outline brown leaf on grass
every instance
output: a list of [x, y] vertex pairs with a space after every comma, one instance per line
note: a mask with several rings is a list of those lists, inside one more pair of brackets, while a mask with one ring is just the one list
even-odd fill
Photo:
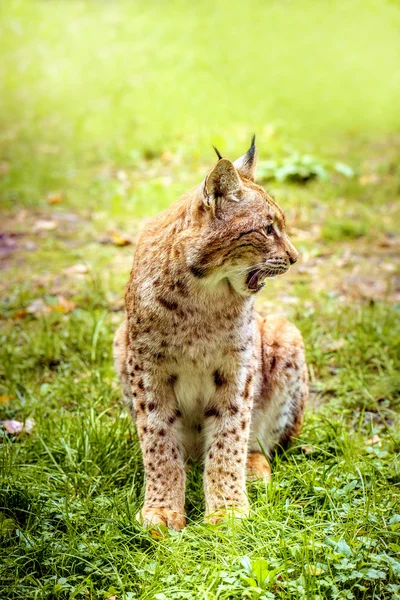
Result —
[[365, 440], [364, 444], [368, 446], [374, 445], [379, 443], [383, 440], [382, 439], [379, 435], [375, 434], [373, 437], [367, 440]]
[[58, 300], [58, 304], [52, 305], [51, 306], [51, 310], [56, 310], [63, 313], [68, 313], [73, 311], [77, 307], [76, 303], [70, 300], [69, 300], [62, 296], [58, 296], [57, 298]]
[[285, 304], [294, 305], [299, 303], [300, 301], [300, 299], [296, 296], [294, 296], [286, 294], [282, 294], [280, 297], [280, 301], [284, 303]]
[[0, 405], [6, 405], [9, 401], [13, 399], [15, 397], [12, 395], [1, 395], [0, 398]]
[[67, 275], [78, 275], [78, 276], [86, 274], [90, 271], [87, 265], [81, 263], [77, 263], [77, 264], [69, 266], [63, 270], [63, 273]]
[[131, 245], [132, 241], [126, 236], [124, 234], [120, 234], [116, 232], [112, 232], [110, 236], [111, 243], [117, 246], [122, 246]]
[[46, 304], [42, 298], [34, 300], [24, 313], [24, 310], [18, 311], [15, 316], [19, 318], [24, 318], [27, 314], [31, 314], [35, 316], [38, 316], [50, 313], [56, 311], [62, 313], [68, 313], [73, 311], [77, 307], [76, 303], [72, 301], [67, 299], [64, 296], [60, 295], [57, 298], [58, 303], [52, 304]]
[[104, 237], [99, 240], [101, 244], [111, 244], [120, 247], [131, 245], [133, 242], [131, 238], [126, 235], [122, 233], [116, 232], [111, 232]]
[[343, 347], [347, 345], [347, 340], [343, 339], [345, 338], [341, 338], [339, 339], [334, 341], [330, 344], [328, 345], [326, 349], [330, 351], [336, 351], [343, 348]]
[[31, 434], [35, 426], [35, 422], [34, 419], [29, 418], [25, 421], [24, 428], [24, 429], [27, 434]]
[[23, 431], [24, 427], [24, 423], [16, 420], [7, 420], [5, 421], [0, 421], [0, 423], [6, 431], [10, 434], [14, 435], [18, 435]]
[[156, 540], [167, 537], [165, 534], [160, 531], [154, 530], [156, 529], [150, 529], [149, 532], [152, 538]]
[[54, 220], [38, 219], [34, 224], [34, 230], [37, 231], [49, 231], [53, 230], [57, 228], [57, 224]]
[[17, 239], [18, 235], [10, 232], [5, 233], [0, 233], [0, 259], [6, 258], [18, 249], [17, 244]]
[[301, 449], [306, 455], [310, 454], [314, 452], [314, 450], [313, 446], [309, 445], [303, 445], [302, 447], [301, 445]]
[[382, 270], [388, 272], [388, 273], [392, 273], [396, 271], [398, 267], [397, 265], [393, 263], [386, 262], [381, 265]]
[[48, 193], [46, 200], [48, 204], [56, 204], [60, 203], [63, 199], [63, 195], [59, 192]]
[[36, 315], [50, 313], [51, 311], [51, 307], [46, 305], [43, 299], [41, 298], [40, 298], [33, 301], [26, 310], [26, 313]]
[[0, 421], [0, 425], [2, 425], [5, 430], [11, 435], [15, 435], [16, 436], [20, 434], [24, 431], [28, 434], [31, 434], [35, 425], [34, 420], [28, 418], [25, 422], [21, 422], [17, 420], [10, 420]]
[[382, 248], [396, 248], [399, 244], [400, 243], [398, 238], [393, 235], [395, 234], [387, 234], [384, 238], [379, 240], [378, 242], [378, 246]]

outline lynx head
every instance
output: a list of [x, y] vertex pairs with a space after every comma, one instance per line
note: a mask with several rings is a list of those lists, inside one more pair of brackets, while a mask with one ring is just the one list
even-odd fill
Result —
[[298, 254], [287, 236], [283, 211], [261, 186], [254, 182], [257, 159], [257, 153], [254, 136], [251, 146], [245, 154], [234, 162], [222, 157], [216, 149], [218, 161], [201, 185], [201, 196], [198, 209], [201, 224], [198, 235], [194, 241], [190, 259], [192, 274], [214, 285], [225, 279], [237, 293], [248, 296], [256, 293], [264, 287], [266, 279], [286, 272], [292, 264], [297, 261]]

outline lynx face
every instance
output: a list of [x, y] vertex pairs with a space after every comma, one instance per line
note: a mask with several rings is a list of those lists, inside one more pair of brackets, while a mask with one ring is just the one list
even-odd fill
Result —
[[255, 168], [256, 154], [251, 147], [244, 157], [233, 163], [226, 159], [220, 159], [205, 181], [203, 190], [204, 196], [203, 209], [205, 213], [202, 228], [202, 234], [193, 248], [191, 270], [196, 277], [203, 278], [212, 286], [220, 283], [225, 280], [239, 294], [248, 296], [256, 293], [264, 287], [266, 279], [286, 272], [292, 264], [297, 261], [298, 254], [287, 236], [284, 215], [281, 209], [262, 187], [254, 183], [253, 179]]

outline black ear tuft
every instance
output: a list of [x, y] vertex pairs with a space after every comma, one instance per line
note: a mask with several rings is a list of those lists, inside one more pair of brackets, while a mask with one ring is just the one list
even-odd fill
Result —
[[251, 140], [251, 145], [247, 152], [233, 163], [242, 176], [244, 176], [254, 181], [257, 162], [257, 149], [255, 145], [255, 133]]
[[219, 151], [218, 150], [214, 145], [213, 148], [217, 155], [219, 160], [221, 160], [223, 158]]
[[253, 164], [256, 152], [256, 148], [255, 143], [256, 136], [257, 135], [253, 134], [251, 142], [251, 145], [245, 156], [246, 156], [246, 162], [249, 166]]

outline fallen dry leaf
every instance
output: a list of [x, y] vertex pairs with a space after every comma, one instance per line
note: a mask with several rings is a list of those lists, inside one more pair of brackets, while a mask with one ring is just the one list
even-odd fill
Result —
[[306, 454], [311, 454], [314, 450], [312, 446], [310, 445], [303, 445], [302, 447], [301, 445], [301, 450]]
[[50, 309], [60, 311], [58, 312], [67, 313], [72, 312], [76, 307], [77, 306], [75, 302], [69, 300], [62, 296], [58, 296], [57, 298], [58, 300], [58, 304], [52, 305], [51, 304]]
[[73, 311], [77, 307], [76, 303], [72, 301], [67, 299], [61, 295], [57, 295], [57, 303], [47, 305], [42, 298], [37, 299], [33, 301], [29, 307], [25, 310], [18, 311], [15, 316], [18, 318], [24, 318], [27, 314], [31, 314], [37, 316], [47, 314], [53, 311], [64, 313], [68, 313]]
[[47, 306], [44, 301], [44, 300], [40, 298], [35, 300], [34, 300], [26, 310], [27, 313], [30, 314], [36, 315], [41, 314], [45, 314], [51, 312], [51, 307]]
[[334, 351], [336, 351], [342, 348], [347, 344], [347, 340], [343, 339], [345, 338], [341, 338], [339, 339], [334, 341], [330, 344], [327, 346], [327, 350]]
[[365, 445], [369, 446], [374, 445], [380, 442], [381, 442], [382, 438], [378, 435], [376, 433], [373, 437], [365, 441]]
[[12, 395], [1, 395], [0, 398], [0, 405], [4, 405], [8, 403], [8, 402], [14, 398], [14, 396]]
[[47, 203], [52, 204], [57, 204], [61, 202], [63, 198], [62, 194], [59, 192], [54, 192], [48, 194], [46, 199]]
[[24, 428], [24, 429], [27, 434], [31, 434], [35, 426], [35, 422], [33, 419], [29, 418], [25, 421]]
[[398, 267], [395, 264], [386, 262], [381, 265], [381, 268], [385, 271], [391, 273], [397, 270]]
[[16, 420], [8, 420], [4, 421], [0, 421], [0, 423], [3, 427], [9, 434], [18, 435], [22, 432], [24, 427], [24, 423]]
[[52, 216], [58, 221], [61, 221], [72, 224], [77, 223], [83, 220], [80, 216], [75, 213], [59, 212], [54, 212]]
[[133, 243], [132, 239], [125, 234], [113, 231], [114, 232], [109, 233], [104, 237], [103, 237], [98, 241], [102, 244], [110, 244], [121, 247], [129, 245]]
[[378, 246], [382, 248], [395, 248], [398, 244], [399, 246], [399, 241], [396, 237], [392, 237], [388, 235], [388, 236], [378, 241]]
[[148, 531], [153, 539], [158, 539], [166, 537], [166, 535], [159, 531], [152, 529]]
[[16, 238], [20, 237], [20, 234], [8, 232], [6, 233], [0, 233], [0, 259], [6, 258], [18, 249], [17, 242]]
[[77, 263], [77, 264], [69, 266], [63, 270], [63, 273], [67, 275], [81, 275], [86, 274], [90, 271], [87, 265], [81, 263]]
[[35, 425], [34, 419], [27, 419], [24, 423], [17, 420], [12, 420], [0, 421], [0, 423], [7, 432], [12, 435], [18, 435], [24, 431], [28, 434], [31, 434]]
[[285, 294], [282, 294], [280, 298], [281, 302], [285, 303], [286, 304], [292, 304], [290, 305], [298, 304], [300, 301], [298, 297]]
[[110, 234], [110, 239], [113, 244], [117, 246], [122, 246], [131, 245], [132, 241], [127, 237], [125, 235], [114, 232]]
[[34, 225], [34, 229], [37, 231], [48, 231], [56, 229], [57, 225], [56, 221], [40, 219], [36, 221]]

